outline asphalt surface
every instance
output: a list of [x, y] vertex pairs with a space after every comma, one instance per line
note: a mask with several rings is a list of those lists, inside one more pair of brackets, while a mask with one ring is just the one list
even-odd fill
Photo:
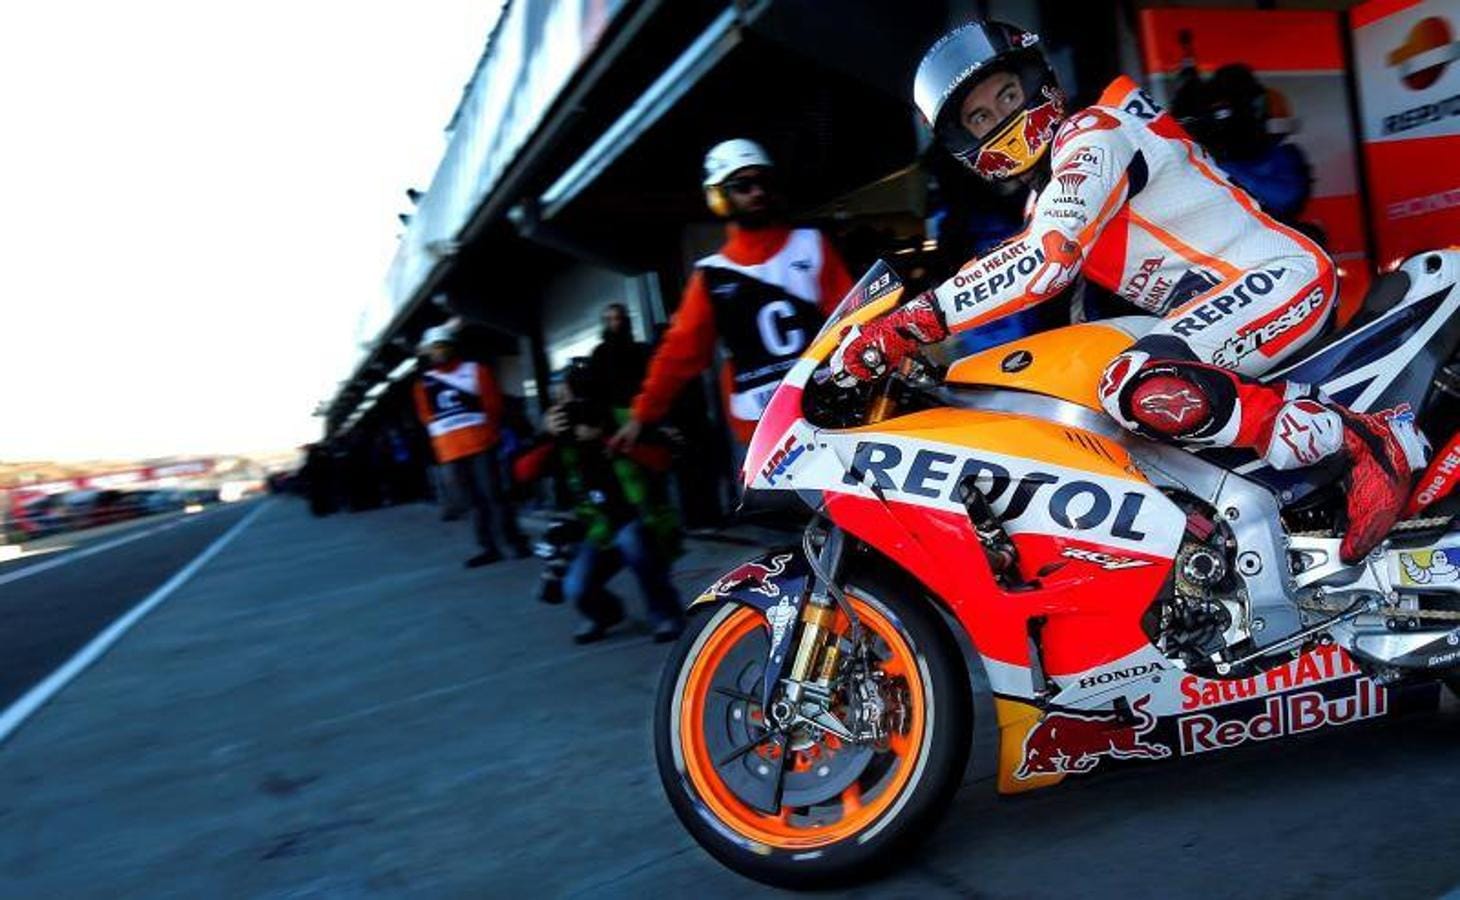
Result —
[[[572, 614], [531, 601], [538, 566], [531, 560], [466, 571], [459, 562], [473, 550], [465, 523], [441, 523], [426, 505], [314, 521], [298, 503], [276, 501], [162, 605], [0, 746], [0, 896], [233, 896], [264, 897], [444, 896], [739, 897], [774, 894], [721, 868], [686, 837], [659, 792], [648, 731], [649, 710], [665, 651], [632, 624], [604, 643], [580, 649], [568, 642]], [[1198, 758], [1098, 774], [1020, 798], [997, 798], [987, 779], [966, 785], [949, 819], [894, 876], [851, 893], [851, 897], [1435, 897], [1460, 884], [1460, 716], [1451, 709]], [[697, 587], [746, 554], [746, 548], [696, 542], [678, 567], [680, 584]], [[101, 565], [77, 590], [99, 603], [123, 583], [120, 574]], [[182, 543], [184, 533], [164, 532], [159, 543]], [[136, 547], [138, 562], [163, 551]]]
[[[140, 520], [122, 528], [107, 528], [96, 534], [78, 536], [61, 550], [19, 558], [0, 566], [0, 711], [65, 662], [106, 626], [140, 602], [244, 515], [244, 506], [215, 508], [196, 515]], [[112, 542], [119, 545], [87, 552]]]

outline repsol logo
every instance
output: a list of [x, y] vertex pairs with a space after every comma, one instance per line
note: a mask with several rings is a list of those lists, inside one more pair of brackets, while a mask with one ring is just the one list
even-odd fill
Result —
[[1154, 663], [1140, 664], [1121, 669], [1106, 671], [1082, 678], [1079, 683], [1079, 687], [1084, 689], [1112, 684], [1116, 682], [1141, 677], [1161, 671], [1165, 668], [1159, 663]]
[[973, 456], [962, 456], [930, 449], [918, 449], [909, 460], [896, 444], [863, 440], [856, 445], [851, 466], [843, 478], [844, 485], [869, 484], [887, 493], [898, 493], [959, 504], [955, 488], [971, 478], [1004, 522], [1013, 522], [1032, 511], [1065, 529], [1081, 532], [1103, 527], [1114, 537], [1139, 542], [1147, 535], [1136, 527], [1146, 498], [1141, 492], [1129, 491], [1116, 498], [1106, 487], [1092, 480], [1066, 479], [1053, 473], [1034, 470], [1015, 474], [1003, 465]]
[[1285, 281], [1287, 267], [1273, 267], [1249, 273], [1234, 287], [1205, 301], [1188, 315], [1181, 317], [1172, 326], [1172, 331], [1180, 337], [1189, 337], [1225, 319], [1235, 311], [1249, 305], [1253, 300], [1267, 295]]
[[1018, 258], [1001, 269], [993, 272], [988, 278], [973, 283], [954, 295], [954, 312], [960, 312], [978, 306], [998, 296], [1022, 277], [1029, 277], [1045, 259], [1042, 249], [1035, 248], [1032, 252]]

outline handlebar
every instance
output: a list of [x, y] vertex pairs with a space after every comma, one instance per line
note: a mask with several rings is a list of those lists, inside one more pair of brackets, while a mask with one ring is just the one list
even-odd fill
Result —
[[885, 376], [872, 397], [867, 411], [867, 424], [877, 424], [893, 416], [901, 402], [906, 391], [925, 389], [928, 381], [941, 381], [937, 375], [938, 367], [920, 353], [907, 355], [895, 371]]

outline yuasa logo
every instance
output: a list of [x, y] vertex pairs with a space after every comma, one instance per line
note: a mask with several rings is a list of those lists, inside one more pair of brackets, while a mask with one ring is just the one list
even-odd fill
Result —
[[1404, 42], [1388, 54], [1387, 64], [1395, 68], [1403, 83], [1412, 90], [1422, 90], [1431, 86], [1443, 75], [1449, 64], [1460, 57], [1460, 42], [1454, 41], [1450, 26], [1443, 18], [1432, 16], [1420, 20], [1412, 26]]

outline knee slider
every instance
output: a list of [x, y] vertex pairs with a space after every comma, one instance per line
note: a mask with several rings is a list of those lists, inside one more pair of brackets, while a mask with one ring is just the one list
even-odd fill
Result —
[[1117, 358], [1106, 371], [1100, 390], [1102, 406], [1126, 428], [1156, 438], [1207, 439], [1220, 428], [1235, 404], [1235, 390], [1223, 375], [1201, 366], [1176, 361], [1156, 359], [1141, 351], [1132, 351]]

